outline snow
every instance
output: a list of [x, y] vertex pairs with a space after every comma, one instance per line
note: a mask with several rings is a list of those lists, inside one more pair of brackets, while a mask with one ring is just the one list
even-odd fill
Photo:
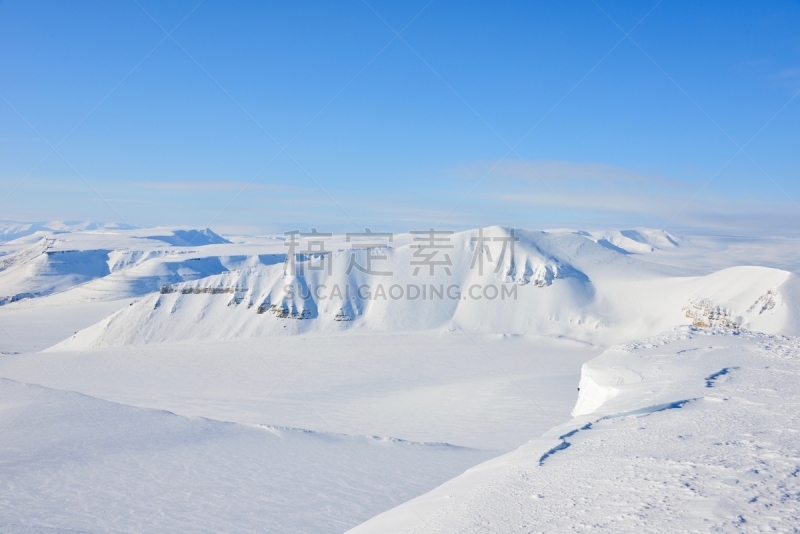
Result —
[[325, 336], [287, 336], [275, 339], [157, 344], [76, 351], [48, 351], [35, 354], [6, 354], [0, 362], [0, 375], [18, 381], [80, 392], [114, 402], [146, 408], [165, 409], [184, 416], [302, 428], [324, 432], [333, 430], [342, 434], [392, 436], [419, 442], [444, 442], [496, 452], [510, 450], [569, 416], [582, 364], [601, 352], [599, 348], [573, 341], [532, 336], [493, 336], [423, 332], [411, 334], [332, 334]]
[[0, 307], [0, 353], [17, 353], [38, 352], [56, 344], [68, 337], [126, 306], [130, 306], [134, 300], [126, 299], [107, 301], [73, 301], [64, 299], [64, 293], [44, 299], [27, 299]]
[[0, 388], [0, 424], [4, 429], [0, 511], [0, 526], [4, 532], [20, 530], [24, 527], [122, 532], [163, 531], [223, 532], [238, 524], [257, 531], [340, 532], [359, 519], [367, 519], [375, 510], [395, 505], [487, 456], [480, 451], [437, 443], [419, 443], [368, 436], [346, 436], [295, 429], [236, 424], [200, 418], [186, 418], [161, 410], [148, 410], [117, 404], [74, 393], [2, 380]]
[[434, 490], [354, 528], [351, 532], [561, 532], [594, 529], [616, 532], [677, 531], [729, 532], [756, 531], [796, 532], [800, 517], [800, 435], [797, 406], [800, 396], [796, 383], [800, 377], [800, 342], [794, 338], [753, 334], [709, 333], [686, 327], [664, 336], [611, 349], [584, 366], [575, 418], [508, 454], [475, 467]]
[[[288, 236], [220, 236], [209, 229], [129, 227], [88, 223], [4, 223], [0, 224], [7, 239], [0, 251], [0, 532], [290, 531], [295, 532], [555, 532], [593, 528], [612, 532], [793, 530], [799, 513], [797, 387], [800, 322], [800, 249], [792, 239], [678, 236], [656, 229], [515, 231], [514, 250], [504, 249], [512, 230], [496, 226], [451, 234], [445, 265], [420, 268], [417, 234], [399, 234], [373, 251], [375, 238], [326, 237], [324, 258], [312, 252], [313, 234], [299, 236], [296, 273], [287, 263]], [[352, 257], [363, 266], [369, 253], [386, 257], [376, 266], [390, 275], [347, 270]], [[489, 238], [483, 270], [476, 267], [476, 234]], [[516, 296], [488, 298], [486, 287], [514, 291]], [[371, 294], [363, 299], [354, 292], [367, 285]], [[414, 298], [412, 285], [427, 292]]]

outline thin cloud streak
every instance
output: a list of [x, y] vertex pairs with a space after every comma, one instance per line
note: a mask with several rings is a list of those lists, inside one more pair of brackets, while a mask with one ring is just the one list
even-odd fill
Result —
[[508, 160], [496, 165], [491, 161], [483, 161], [452, 169], [448, 169], [446, 173], [465, 179], [478, 179], [485, 175], [488, 169], [494, 168], [494, 178], [511, 178], [524, 181], [537, 181], [546, 180], [554, 185], [569, 183], [579, 183], [609, 185], [620, 184], [639, 184], [651, 186], [689, 186], [687, 182], [652, 174], [640, 172], [626, 168], [603, 163], [556, 160], [525, 161], [520, 160]]
[[[189, 191], [221, 191], [240, 190], [248, 182], [231, 180], [224, 180], [222, 181], [151, 181], [135, 182], [134, 185], [141, 188], [160, 190]], [[250, 184], [248, 189], [267, 191], [278, 191], [287, 192], [298, 191], [302, 189], [294, 187], [277, 184]]]

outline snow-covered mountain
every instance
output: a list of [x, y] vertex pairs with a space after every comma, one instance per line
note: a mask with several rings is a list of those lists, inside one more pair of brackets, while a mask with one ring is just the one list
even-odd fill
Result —
[[80, 301], [137, 298], [141, 300], [63, 342], [58, 349], [174, 341], [357, 330], [402, 331], [430, 329], [459, 330], [503, 334], [544, 334], [610, 343], [656, 333], [680, 324], [792, 334], [800, 331], [798, 275], [775, 268], [739, 266], [708, 273], [649, 260], [653, 251], [665, 254], [680, 247], [681, 239], [662, 231], [646, 229], [595, 232], [564, 230], [537, 232], [492, 227], [442, 236], [432, 243], [426, 235], [401, 234], [382, 244], [369, 237], [349, 242], [342, 236], [330, 236], [323, 242], [310, 233], [293, 245], [285, 236], [247, 239], [234, 244], [209, 230], [170, 229], [100, 230], [69, 232], [44, 236], [30, 235], [7, 244], [0, 260], [0, 305], [62, 292], [62, 298]]
[[[180, 260], [186, 256], [187, 248], [230, 243], [209, 229], [201, 230], [163, 229], [138, 230], [118, 229], [106, 226], [92, 231], [61, 231], [54, 233], [37, 233], [24, 236], [2, 246], [0, 258], [0, 305], [28, 298], [39, 297], [74, 288], [94, 280], [105, 279], [96, 290], [100, 295], [106, 287], [110, 293], [101, 298], [120, 298], [142, 295], [156, 290], [163, 284], [196, 278], [223, 271], [222, 267], [193, 270], [197, 263], [186, 268]], [[173, 259], [171, 261], [147, 262], [155, 258]], [[137, 270], [143, 263], [148, 265]]]
[[61, 221], [39, 222], [24, 222], [8, 220], [0, 220], [0, 242], [5, 242], [39, 233], [40, 235], [69, 232], [101, 230], [130, 230], [135, 227], [122, 223], [105, 223], [90, 221]]
[[679, 239], [667, 231], [641, 228], [628, 230], [612, 231], [577, 231], [576, 233], [586, 236], [603, 246], [624, 253], [647, 253], [679, 246]]
[[[423, 265], [417, 242], [408, 239], [401, 246], [366, 249], [339, 248], [324, 254], [297, 254], [294, 266], [280, 249], [270, 254], [219, 254], [238, 247], [222, 247], [175, 256], [175, 251], [141, 254], [114, 252], [113, 271], [86, 284], [80, 291], [132, 296], [156, 290], [155, 284], [162, 283], [159, 290], [58, 345], [59, 350], [144, 343], [357, 330], [400, 331], [435, 329], [503, 334], [558, 335], [608, 344], [655, 333], [674, 326], [689, 324], [789, 334], [800, 332], [800, 281], [793, 272], [761, 267], [735, 267], [699, 276], [688, 270], [656, 264], [579, 232], [516, 232], [514, 247], [509, 246], [511, 231], [500, 226], [450, 235], [447, 249], [438, 250], [441, 265]], [[662, 234], [640, 232], [632, 235], [653, 241], [674, 246], [678, 239]], [[478, 231], [487, 239], [482, 255], [476, 246]], [[357, 268], [373, 261], [372, 273]]]

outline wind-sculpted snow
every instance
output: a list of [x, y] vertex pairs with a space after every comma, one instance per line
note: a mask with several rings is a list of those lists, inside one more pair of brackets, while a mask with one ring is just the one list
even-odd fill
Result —
[[[614, 532], [731, 532], [754, 531], [795, 532], [800, 521], [800, 449], [797, 381], [800, 377], [800, 339], [745, 333], [736, 334], [683, 327], [669, 334], [611, 349], [584, 366], [576, 418], [510, 453], [473, 468], [431, 492], [383, 514], [352, 530], [359, 533], [378, 532], [560, 532], [591, 529]], [[597, 395], [597, 388], [585, 388], [587, 382], [618, 388], [617, 394], [602, 401], [586, 399]]]
[[[677, 409], [681, 408], [690, 402], [700, 399], [687, 399], [649, 406], [613, 415], [605, 416], [595, 421], [589, 422], [558, 437], [560, 443], [545, 452], [539, 459], [539, 465], [542, 466], [547, 459], [558, 452], [567, 449], [572, 443], [568, 440], [580, 432], [591, 430], [598, 424], [604, 421], [614, 418], [621, 418], [633, 416], [648, 415], [666, 410]], [[707, 388], [709, 382], [707, 377]]]
[[733, 370], [738, 369], [738, 367], [726, 367], [714, 373], [713, 373], [705, 378], [706, 382], [706, 387], [710, 388], [714, 387], [717, 380], [722, 377], [726, 377]]

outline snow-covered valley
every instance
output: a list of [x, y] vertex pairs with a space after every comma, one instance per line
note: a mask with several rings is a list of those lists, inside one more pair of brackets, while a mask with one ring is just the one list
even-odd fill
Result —
[[736, 531], [762, 528], [791, 532], [800, 510], [796, 408], [800, 320], [800, 249], [794, 241], [747, 240], [746, 247], [708, 236], [676, 236], [657, 230], [533, 232], [493, 227], [451, 234], [437, 256], [421, 254], [418, 236], [404, 233], [379, 244], [377, 236], [327, 236], [324, 251], [312, 231], [293, 244], [286, 236], [222, 237], [209, 230], [74, 227], [26, 232], [18, 224], [5, 232], [15, 239], [0, 245], [0, 485], [0, 532], [292, 531], [297, 532], [497, 532], [560, 531], [588, 527], [635, 532], [660, 528]]

